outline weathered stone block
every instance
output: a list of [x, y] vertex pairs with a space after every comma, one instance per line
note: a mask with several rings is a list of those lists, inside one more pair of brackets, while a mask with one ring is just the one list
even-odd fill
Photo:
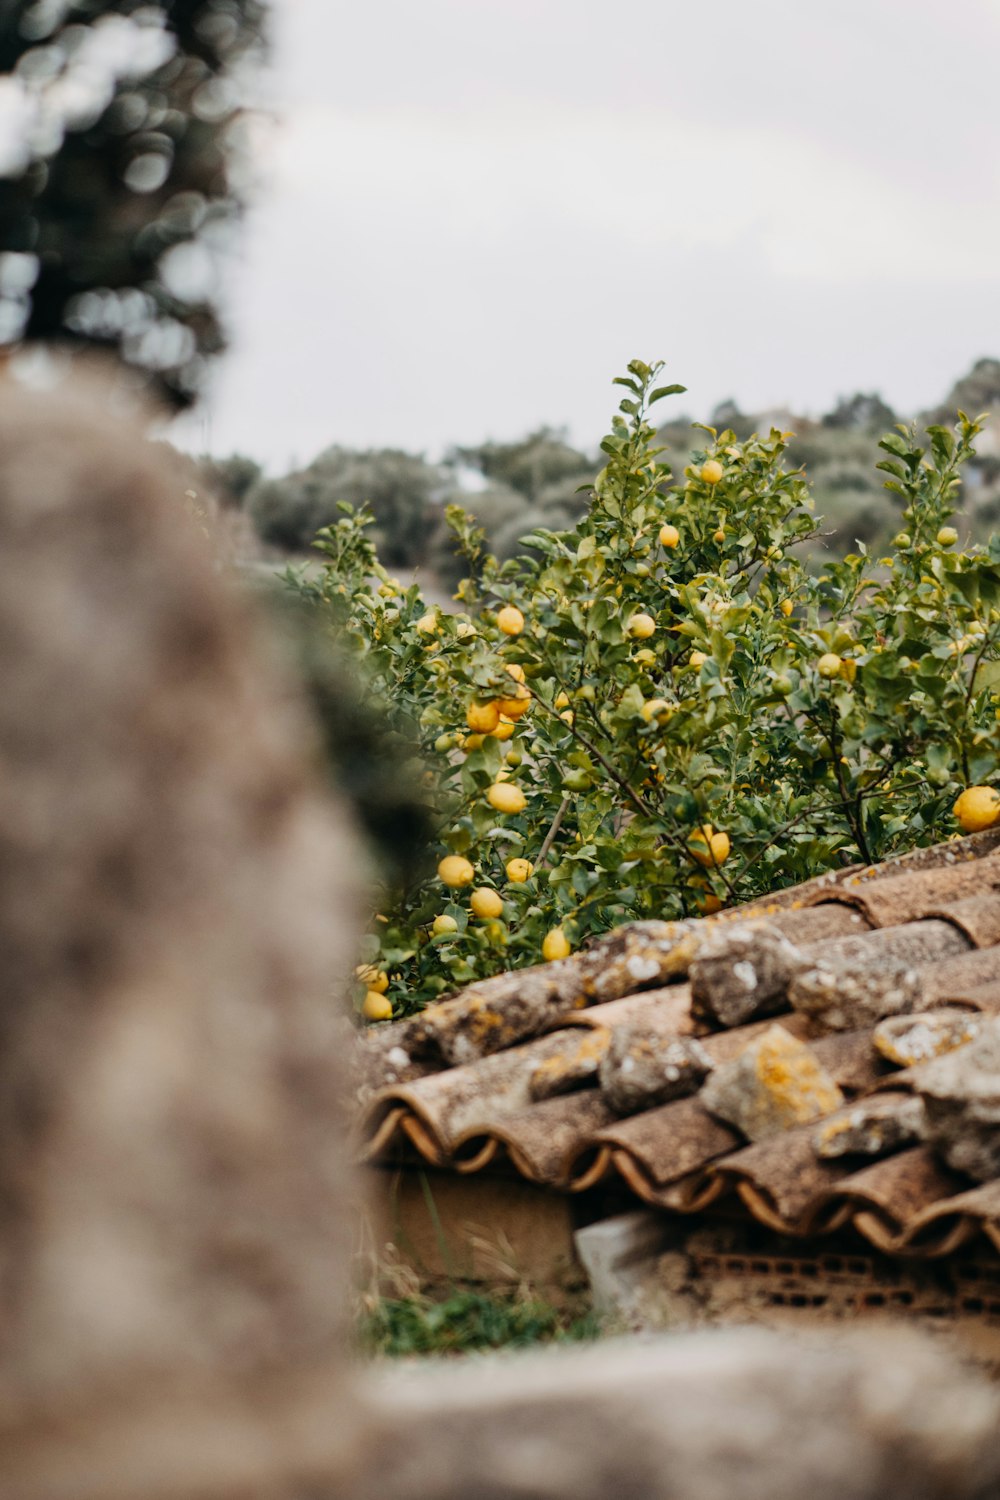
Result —
[[631, 1114], [696, 1092], [711, 1071], [713, 1064], [703, 1046], [694, 1038], [670, 1037], [636, 1026], [623, 1026], [615, 1029], [598, 1069], [598, 1079], [602, 1094], [612, 1109], [620, 1115]]
[[953, 1008], [944, 1008], [937, 1010], [888, 1018], [880, 1023], [873, 1032], [873, 1043], [879, 1053], [890, 1063], [906, 1068], [925, 1062], [965, 1045], [979, 1035], [983, 1022], [978, 1014]]
[[792, 1037], [783, 1027], [774, 1024], [761, 1034], [735, 1060], [716, 1069], [701, 1091], [700, 1098], [707, 1109], [754, 1141], [786, 1129], [821, 1118], [844, 1104], [843, 1093], [806, 1044]]
[[929, 1139], [952, 1169], [964, 1172], [978, 1181], [987, 1181], [1000, 1175], [1000, 1020], [985, 1021], [978, 1037], [964, 1046], [920, 1067], [915, 1074], [915, 1083], [926, 1109]]

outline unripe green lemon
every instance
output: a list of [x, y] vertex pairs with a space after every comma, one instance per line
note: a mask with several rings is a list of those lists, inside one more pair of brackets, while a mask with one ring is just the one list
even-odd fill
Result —
[[842, 663], [842, 659], [837, 653], [829, 652], [821, 656], [817, 664], [817, 669], [820, 676], [826, 679], [833, 679], [839, 675]]
[[936, 539], [937, 543], [943, 547], [949, 547], [954, 545], [958, 539], [958, 533], [956, 529], [950, 526], [944, 526], [937, 531]]
[[458, 924], [455, 918], [446, 913], [442, 913], [435, 917], [432, 926], [433, 935], [440, 936], [453, 933], [458, 930]]

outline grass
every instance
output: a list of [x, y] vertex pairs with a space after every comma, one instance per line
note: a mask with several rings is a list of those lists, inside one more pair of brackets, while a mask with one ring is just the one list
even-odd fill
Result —
[[593, 1340], [601, 1331], [594, 1312], [556, 1306], [546, 1301], [511, 1292], [454, 1290], [441, 1302], [419, 1295], [380, 1298], [369, 1303], [359, 1319], [358, 1336], [362, 1351], [371, 1355], [394, 1357], [465, 1354], [474, 1352]]

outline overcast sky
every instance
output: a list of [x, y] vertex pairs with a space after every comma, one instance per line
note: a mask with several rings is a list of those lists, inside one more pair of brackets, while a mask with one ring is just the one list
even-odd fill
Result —
[[276, 50], [267, 89], [279, 120], [259, 134], [260, 185], [239, 265], [229, 272], [233, 345], [199, 418], [188, 421], [185, 442], [254, 454], [276, 472], [330, 444], [402, 446], [436, 456], [448, 442], [515, 437], [542, 423], [565, 426], [586, 446], [600, 438], [615, 403], [609, 381], [633, 357], [666, 359], [670, 377], [690, 387], [680, 406], [699, 417], [730, 395], [748, 410], [776, 404], [822, 412], [842, 393], [875, 388], [902, 411], [933, 403], [977, 356], [1000, 353], [1000, 0], [712, 0], [629, 0], [377, 0], [275, 0]]

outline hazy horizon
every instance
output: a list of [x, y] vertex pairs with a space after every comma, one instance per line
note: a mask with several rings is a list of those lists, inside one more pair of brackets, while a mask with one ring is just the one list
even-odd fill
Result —
[[562, 427], [583, 447], [598, 440], [616, 403], [610, 381], [632, 357], [666, 358], [668, 375], [690, 388], [671, 408], [703, 418], [719, 400], [819, 414], [856, 390], [875, 390], [901, 412], [934, 405], [976, 359], [1000, 349], [1000, 308], [994, 264], [1000, 219], [993, 74], [1000, 31], [999, 0], [967, 0], [959, 28], [933, 0], [846, 1], [827, 14], [766, 0], [751, 12], [727, 0], [707, 11], [635, 0], [626, 29], [593, 0], [429, 0], [418, 12], [396, 0], [364, 11], [314, 0], [282, 0], [266, 100], [279, 122], [256, 130], [260, 188], [245, 229], [242, 263], [226, 273], [233, 342], [203, 410], [172, 430], [187, 447], [245, 451], [278, 471], [329, 446], [396, 446], [437, 455], [446, 444], [518, 437], [542, 425]]

